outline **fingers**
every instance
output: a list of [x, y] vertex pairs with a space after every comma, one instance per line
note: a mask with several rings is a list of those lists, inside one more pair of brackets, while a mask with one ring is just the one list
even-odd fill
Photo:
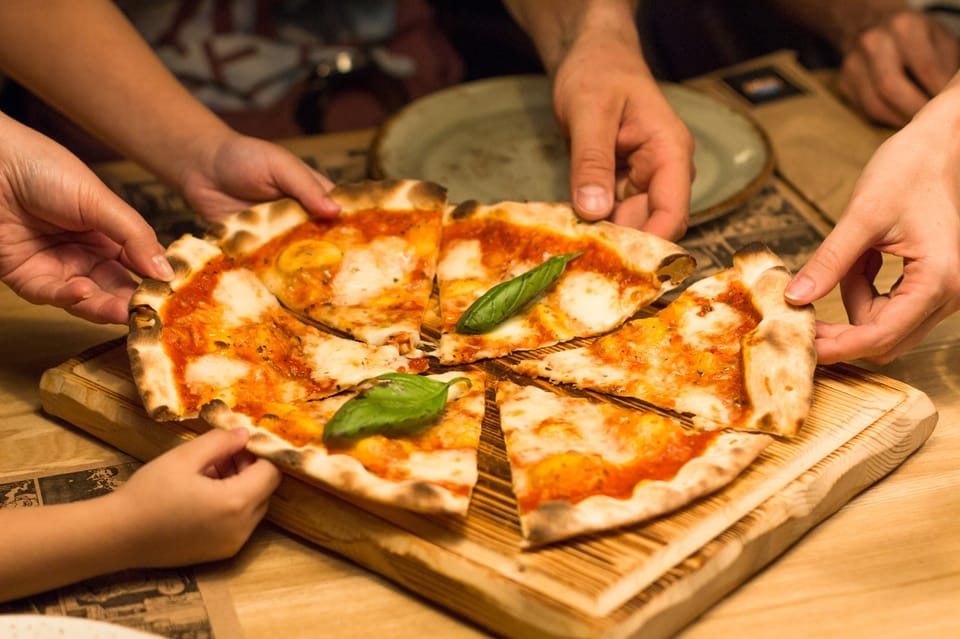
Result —
[[570, 185], [573, 205], [578, 214], [587, 220], [600, 220], [610, 215], [614, 204], [614, 187], [616, 163], [615, 153], [617, 132], [620, 124], [620, 114], [614, 104], [604, 103], [590, 109], [573, 108], [568, 125], [571, 143], [571, 164]]
[[297, 170], [279, 172], [276, 177], [279, 190], [290, 195], [299, 201], [308, 212], [319, 217], [329, 217], [337, 215], [340, 211], [340, 206], [330, 197], [329, 193], [333, 188], [332, 182], [324, 176], [301, 161], [297, 160], [301, 168]]
[[164, 255], [164, 249], [157, 239], [155, 232], [143, 218], [97, 179], [92, 188], [86, 190], [80, 200], [80, 227], [75, 230], [91, 230], [98, 231], [116, 243], [120, 250], [117, 260], [140, 275], [168, 282], [174, 275], [173, 270]]
[[208, 468], [221, 464], [243, 450], [249, 438], [249, 433], [241, 428], [228, 430], [215, 428], [192, 440], [172, 450], [177, 454], [181, 464], [196, 472], [205, 472]]
[[853, 265], [869, 248], [875, 239], [870, 229], [863, 228], [850, 216], [843, 216], [832, 231], [827, 236], [804, 266], [795, 274], [785, 291], [785, 297], [788, 302], [795, 305], [809, 304], [821, 298], [833, 289], [845, 274], [849, 272]]

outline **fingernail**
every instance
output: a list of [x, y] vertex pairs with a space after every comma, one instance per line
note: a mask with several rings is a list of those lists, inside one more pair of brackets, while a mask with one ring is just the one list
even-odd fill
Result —
[[814, 281], [809, 277], [805, 275], [798, 275], [789, 283], [785, 290], [785, 295], [787, 298], [799, 301], [806, 301], [813, 294], [815, 286]]
[[163, 280], [167, 281], [173, 278], [175, 273], [165, 256], [161, 255], [155, 255], [152, 260], [157, 269], [158, 272]]
[[585, 185], [578, 189], [576, 195], [576, 204], [578, 209], [583, 212], [601, 214], [607, 214], [612, 206], [612, 199], [607, 189], [598, 185]]

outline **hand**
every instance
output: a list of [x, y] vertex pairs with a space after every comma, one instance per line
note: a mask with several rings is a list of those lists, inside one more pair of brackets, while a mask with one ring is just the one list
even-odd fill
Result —
[[183, 565], [225, 558], [233, 555], [240, 549], [267, 511], [269, 497], [279, 484], [282, 475], [269, 461], [255, 457], [243, 449], [249, 437], [244, 429], [230, 431], [216, 429], [171, 450], [142, 467], [112, 495], [123, 521], [121, 534], [130, 534], [126, 550], [132, 555], [128, 565], [158, 567]]
[[[810, 303], [826, 295], [839, 281], [850, 324], [818, 323], [816, 346], [821, 364], [859, 358], [881, 364], [889, 362], [920, 341], [935, 324], [960, 308], [960, 158], [953, 137], [945, 133], [957, 124], [956, 114], [947, 119], [939, 102], [946, 98], [935, 98], [912, 122], [885, 142], [868, 162], [840, 220], [805, 266], [799, 270], [787, 290], [787, 300], [796, 304]], [[880, 294], [873, 285], [881, 263], [881, 253], [903, 259], [903, 276], [889, 293]]]
[[136, 286], [127, 269], [155, 279], [169, 280], [173, 274], [153, 231], [140, 215], [113, 193], [79, 160], [58, 144], [5, 116], [0, 114], [0, 229], [0, 278], [22, 297], [33, 303], [55, 305], [81, 318], [100, 323], [126, 323], [128, 318], [127, 302]]
[[927, 101], [942, 90], [960, 66], [960, 42], [931, 16], [921, 11], [905, 11], [894, 14], [878, 24], [860, 33], [854, 43], [846, 48], [839, 81], [839, 90], [844, 97], [874, 121], [896, 127], [905, 125]]
[[240, 135], [230, 131], [225, 135], [217, 135], [214, 139], [204, 141], [204, 152], [197, 155], [201, 160], [185, 169], [180, 181], [180, 188], [191, 205], [208, 221], [215, 222], [258, 203], [282, 197], [291, 197], [297, 200], [312, 214], [326, 217], [337, 215], [340, 207], [327, 195], [334, 186], [330, 181], [284, 148], [264, 140]]
[[[605, 218], [613, 211], [612, 219], [616, 223], [642, 229], [669, 239], [677, 239], [685, 233], [689, 219], [690, 190], [693, 177], [693, 138], [684, 124], [674, 112], [647, 68], [636, 43], [587, 33], [577, 39], [557, 69], [554, 79], [553, 100], [558, 121], [569, 133], [572, 148], [570, 185], [574, 207], [583, 218], [591, 220]], [[615, 193], [621, 200], [614, 211]]]

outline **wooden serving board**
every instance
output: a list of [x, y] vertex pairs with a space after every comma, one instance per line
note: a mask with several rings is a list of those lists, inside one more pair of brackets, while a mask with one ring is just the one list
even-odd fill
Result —
[[[349, 500], [299, 477], [286, 476], [272, 501], [268, 517], [281, 527], [343, 555], [498, 634], [514, 637], [660, 637], [676, 632], [862, 490], [892, 470], [926, 441], [938, 419], [929, 397], [904, 383], [848, 365], [817, 368], [813, 409], [800, 435], [791, 441], [777, 441], [730, 486], [671, 515], [643, 524], [524, 552], [520, 547], [520, 531], [502, 437], [493, 418], [485, 420], [480, 452], [480, 476], [468, 518], [427, 516]], [[145, 415], [131, 377], [123, 342], [113, 340], [45, 372], [40, 387], [43, 408], [138, 459], [147, 460], [207, 429], [200, 421], [156, 423]], [[493, 366], [487, 369], [493, 383], [500, 372]]]

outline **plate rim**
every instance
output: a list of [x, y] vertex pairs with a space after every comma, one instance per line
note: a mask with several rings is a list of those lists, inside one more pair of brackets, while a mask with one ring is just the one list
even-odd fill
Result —
[[[685, 83], [658, 81], [659, 87], [669, 86], [714, 102], [734, 115], [743, 119], [758, 138], [764, 154], [764, 161], [754, 176], [735, 193], [699, 211], [689, 211], [688, 227], [692, 227], [715, 219], [733, 211], [755, 195], [773, 176], [777, 163], [772, 142], [768, 134], [751, 114], [708, 93]], [[468, 90], [505, 83], [550, 82], [548, 75], [524, 73], [493, 76], [456, 84], [413, 100], [386, 118], [376, 130], [367, 150], [366, 169], [367, 175], [373, 179], [385, 179], [389, 177], [383, 166], [383, 145], [396, 126], [396, 122], [405, 117], [421, 100], [440, 99], [445, 94], [463, 91], [465, 86]]]

